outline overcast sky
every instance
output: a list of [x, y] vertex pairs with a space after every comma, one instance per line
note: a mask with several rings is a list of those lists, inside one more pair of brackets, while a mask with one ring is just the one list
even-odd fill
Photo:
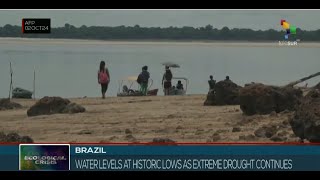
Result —
[[144, 27], [164, 27], [175, 26], [179, 27], [186, 26], [201, 27], [210, 24], [215, 28], [219, 29], [225, 26], [232, 28], [249, 28], [257, 30], [274, 29], [281, 31], [280, 20], [284, 19], [298, 28], [306, 30], [313, 30], [320, 29], [320, 10], [0, 10], [0, 26], [3, 26], [7, 24], [17, 25], [21, 25], [21, 18], [51, 18], [51, 27], [60, 27], [67, 23], [71, 24], [77, 27], [82, 25], [91, 26], [118, 26], [122, 25], [129, 26], [133, 26], [137, 24]]

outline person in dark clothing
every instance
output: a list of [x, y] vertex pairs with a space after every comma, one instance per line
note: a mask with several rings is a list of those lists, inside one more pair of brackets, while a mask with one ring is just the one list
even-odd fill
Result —
[[177, 89], [179, 90], [183, 90], [184, 89], [183, 85], [180, 80], [179, 80], [176, 86]]
[[138, 79], [139, 80], [137, 80], [140, 85], [140, 91], [143, 95], [147, 95], [148, 82], [150, 77], [150, 73], [148, 71], [148, 66], [144, 66], [143, 68], [142, 66], [142, 72], [139, 74]]
[[105, 67], [106, 65], [104, 61], [101, 61], [100, 64], [98, 74], [98, 82], [101, 86], [102, 99], [103, 98], [104, 100], [106, 92], [108, 88], [108, 85], [110, 81], [110, 75], [107, 67]]
[[172, 85], [171, 82], [173, 76], [171, 71], [167, 65], [165, 68], [165, 72], [163, 76], [162, 83], [163, 86], [165, 91], [165, 95], [169, 95], [170, 89]]
[[214, 85], [215, 87], [216, 82], [217, 81], [213, 80], [213, 76], [211, 74], [210, 76], [210, 80], [208, 81], [209, 85], [209, 91], [212, 90], [214, 90]]
[[226, 76], [225, 82], [226, 81], [231, 81], [229, 77], [230, 76]]

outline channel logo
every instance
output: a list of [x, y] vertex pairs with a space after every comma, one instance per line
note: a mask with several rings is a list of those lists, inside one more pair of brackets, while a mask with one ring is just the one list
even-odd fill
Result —
[[282, 28], [286, 31], [285, 37], [286, 41], [288, 39], [290, 34], [296, 34], [296, 28], [297, 30], [296, 26], [291, 25], [290, 23], [283, 19], [282, 19], [280, 23], [281, 23]]

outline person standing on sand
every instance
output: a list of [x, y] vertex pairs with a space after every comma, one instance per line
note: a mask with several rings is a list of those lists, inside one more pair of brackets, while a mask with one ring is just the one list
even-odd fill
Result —
[[150, 77], [150, 73], [148, 71], [148, 66], [144, 66], [142, 67], [142, 71], [139, 75], [137, 81], [140, 85], [140, 92], [145, 96], [147, 95], [148, 81]]
[[101, 60], [100, 65], [98, 73], [98, 82], [101, 86], [101, 88], [102, 98], [105, 99], [105, 95], [108, 88], [108, 85], [110, 81], [110, 75], [107, 67], [106, 66], [105, 62]]
[[209, 81], [208, 79], [209, 87], [209, 91], [214, 90], [214, 85], [215, 87], [216, 82], [217, 81], [213, 80], [213, 76], [211, 74], [209, 78], [211, 79]]
[[165, 91], [165, 93], [164, 91], [165, 95], [169, 95], [170, 89], [172, 85], [171, 82], [173, 76], [171, 70], [170, 71], [169, 66], [166, 66], [165, 68], [165, 72], [163, 76], [162, 83], [163, 86]]

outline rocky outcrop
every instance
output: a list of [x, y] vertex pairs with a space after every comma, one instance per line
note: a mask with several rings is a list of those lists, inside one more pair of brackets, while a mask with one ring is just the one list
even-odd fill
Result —
[[207, 95], [207, 97], [204, 103], [205, 106], [208, 106], [215, 105], [215, 94], [214, 90], [210, 90]]
[[85, 108], [84, 108], [81, 106], [74, 103], [71, 103], [68, 99], [64, 99], [60, 97], [47, 97], [47, 96], [41, 99], [27, 111], [27, 115], [30, 116], [44, 115], [48, 115], [60, 113], [76, 113], [85, 112]]
[[67, 105], [62, 111], [62, 113], [70, 113], [68, 114], [78, 113], [85, 112], [85, 108], [75, 103], [71, 103]]
[[0, 142], [7, 142], [11, 143], [15, 142], [26, 143], [32, 143], [34, 142], [32, 138], [28, 136], [20, 136], [19, 134], [15, 133], [10, 133], [6, 135], [5, 133], [1, 132], [0, 133]]
[[258, 129], [254, 132], [255, 136], [265, 138], [270, 138], [277, 133], [277, 126], [273, 125], [268, 125], [266, 126], [262, 126], [262, 127]]
[[314, 89], [310, 90], [306, 95], [305, 98], [320, 98], [320, 89]]
[[289, 119], [289, 122], [294, 133], [297, 136], [303, 140], [306, 139], [311, 142], [320, 142], [320, 94], [318, 90], [314, 90], [310, 92], [303, 99], [300, 105], [298, 105], [294, 114], [294, 116]]
[[20, 104], [13, 102], [8, 98], [3, 98], [5, 99], [0, 99], [0, 110], [16, 109], [22, 108], [22, 106]]
[[268, 114], [274, 111], [274, 112], [278, 113], [283, 111], [288, 110], [292, 111], [299, 102], [300, 98], [302, 98], [302, 90], [296, 89], [289, 87], [282, 87], [270, 86], [258, 83], [259, 84], [251, 84], [245, 87], [240, 90], [239, 95], [240, 107], [245, 115], [264, 114]]
[[229, 81], [223, 80], [225, 81], [219, 81], [219, 82], [215, 84], [214, 90], [209, 91], [207, 97], [206, 102], [205, 100], [204, 105], [208, 106], [209, 105], [238, 105], [239, 103], [239, 91], [242, 87], [229, 80]]

